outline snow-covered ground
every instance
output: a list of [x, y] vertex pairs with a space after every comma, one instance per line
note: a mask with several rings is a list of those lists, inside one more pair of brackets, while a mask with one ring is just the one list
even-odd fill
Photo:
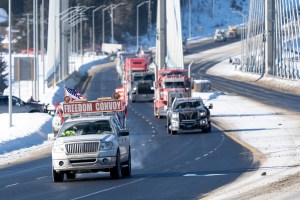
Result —
[[[9, 113], [0, 114], [0, 125], [1, 129], [0, 136], [0, 166], [4, 166], [20, 159], [26, 158], [34, 153], [39, 152], [39, 156], [42, 155], [41, 152], [51, 148], [52, 141], [47, 141], [49, 133], [52, 133], [51, 120], [52, 122], [52, 116], [46, 113], [16, 113], [12, 114], [12, 127], [9, 127]], [[41, 103], [49, 103], [53, 105], [62, 101], [64, 97], [64, 85], [73, 89], [76, 84], [76, 81], [73, 76], [68, 77], [54, 87], [46, 88], [45, 93], [43, 93], [43, 87], [40, 88], [40, 99]], [[82, 76], [90, 69], [95, 66], [110, 61], [105, 57], [92, 56], [88, 57], [83, 57], [83, 63], [81, 66], [81, 57], [77, 58], [75, 69], [77, 72], [77, 76]], [[32, 94], [32, 85], [31, 81], [21, 81], [20, 83], [16, 82], [13, 82], [12, 89], [12, 94], [20, 98], [25, 102]], [[4, 95], [8, 95], [9, 90], [8, 88], [4, 91]], [[42, 86], [42, 78], [39, 83]], [[23, 55], [15, 55], [19, 57]], [[4, 59], [8, 59], [6, 56]], [[41, 69], [39, 73], [42, 73]]]
[[[215, 108], [211, 111], [214, 126], [222, 130], [230, 137], [234, 140], [252, 151], [254, 156], [254, 162], [261, 163], [258, 171], [254, 171], [247, 172], [231, 184], [225, 186], [214, 191], [207, 195], [206, 199], [267, 199], [271, 198], [280, 199], [297, 199], [298, 187], [300, 184], [299, 178], [300, 164], [300, 113], [296, 113], [265, 105], [243, 97], [232, 94], [215, 93], [194, 93], [195, 96], [201, 95], [208, 103], [212, 102]], [[47, 140], [47, 135], [52, 131], [48, 124], [51, 119], [49, 115], [41, 113], [33, 114], [13, 114], [13, 127], [8, 128], [8, 114], [0, 114], [0, 124], [1, 128], [0, 139], [0, 166], [5, 166], [9, 163], [17, 161], [21, 158], [26, 158], [36, 152], [41, 153], [36, 156], [42, 156], [41, 152], [50, 152], [52, 142]], [[242, 73], [236, 70], [234, 66], [230, 64], [225, 60], [207, 71], [212, 74], [228, 78], [241, 79], [245, 81], [254, 79], [256, 75]], [[300, 81], [290, 81], [274, 79], [269, 77], [265, 77], [260, 80], [260, 84], [270, 87], [292, 88], [296, 91], [299, 91]], [[49, 88], [47, 96], [54, 99], [60, 97], [54, 94], [61, 93], [62, 85], [58, 84], [57, 88]], [[85, 65], [90, 67], [81, 68], [82, 72], [87, 70], [93, 65]], [[15, 149], [9, 149], [9, 147], [15, 147]], [[52, 102], [58, 101], [57, 99]]]
[[[271, 199], [300, 199], [300, 190], [298, 189], [300, 185], [300, 147], [300, 112], [293, 112], [270, 106], [233, 94], [226, 94], [214, 93], [209, 96], [204, 96], [204, 98], [213, 103], [212, 117], [215, 126], [221, 130], [234, 140], [252, 151], [254, 156], [254, 164], [260, 163], [261, 165], [257, 171], [250, 170], [234, 182], [208, 194], [205, 199]], [[241, 72], [236, 70], [235, 66], [228, 63], [228, 59], [209, 69], [206, 73], [224, 77], [225, 78], [237, 80], [295, 94], [300, 94], [300, 81], [283, 80], [271, 77], [261, 77], [257, 75]], [[203, 94], [193, 94], [198, 95], [203, 96]]]

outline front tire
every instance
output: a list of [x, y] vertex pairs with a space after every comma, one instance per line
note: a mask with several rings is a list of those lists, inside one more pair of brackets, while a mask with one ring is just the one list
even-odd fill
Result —
[[56, 182], [63, 182], [64, 178], [64, 173], [62, 172], [56, 172], [53, 168], [52, 173], [53, 181]]
[[202, 131], [204, 133], [210, 133], [211, 131], [211, 123], [209, 122], [207, 127], [203, 128]]
[[121, 166], [120, 159], [120, 154], [118, 150], [116, 157], [116, 166], [110, 169], [110, 175], [112, 179], [120, 179], [122, 176]]
[[129, 153], [127, 162], [125, 163], [126, 167], [123, 167], [122, 170], [122, 175], [125, 176], [131, 176], [131, 154], [129, 149]]
[[170, 125], [168, 119], [167, 121], [167, 133], [170, 134], [171, 132], [171, 131], [169, 127]]

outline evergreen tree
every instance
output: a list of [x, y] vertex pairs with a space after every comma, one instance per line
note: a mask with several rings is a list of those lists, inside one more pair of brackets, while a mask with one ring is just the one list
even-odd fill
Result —
[[8, 74], [9, 73], [5, 73], [5, 70], [7, 66], [7, 63], [0, 58], [0, 93], [3, 93], [4, 91], [8, 86], [6, 84], [6, 77]]

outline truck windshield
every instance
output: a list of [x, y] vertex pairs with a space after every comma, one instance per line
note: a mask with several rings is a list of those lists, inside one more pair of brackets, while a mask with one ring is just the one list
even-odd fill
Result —
[[165, 88], [185, 88], [185, 86], [184, 82], [164, 82]]
[[112, 129], [108, 120], [99, 120], [99, 121], [71, 122], [65, 122], [59, 132], [58, 137], [74, 136], [83, 135], [95, 134], [110, 133], [112, 132]]
[[150, 74], [142, 76], [134, 76], [134, 81], [150, 81], [148, 80], [153, 81], [154, 81], [154, 75]]
[[179, 102], [176, 106], [175, 104], [175, 109], [190, 108], [196, 108], [202, 105], [203, 104], [199, 101], [189, 101], [185, 102]]

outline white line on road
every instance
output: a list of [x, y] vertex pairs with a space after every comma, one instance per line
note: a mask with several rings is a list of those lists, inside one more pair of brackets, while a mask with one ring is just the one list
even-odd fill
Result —
[[141, 179], [140, 179], [124, 184], [123, 184], [113, 187], [102, 190], [92, 193], [82, 196], [71, 199], [72, 200], [82, 199], [85, 198], [98, 194], [111, 190], [125, 186], [138, 182], [142, 181], [143, 180], [145, 179], [143, 178]]
[[214, 176], [223, 176], [227, 174], [205, 174], [199, 175], [201, 174], [186, 174], [182, 176], [189, 177], [194, 177], [194, 176], [198, 177], [203, 176], [207, 177]]
[[36, 178], [37, 180], [41, 179], [48, 178], [48, 176], [42, 176], [44, 177], [40, 177]]
[[4, 187], [6, 188], [14, 186], [19, 185], [19, 183], [13, 183], [15, 184], [11, 184]]

